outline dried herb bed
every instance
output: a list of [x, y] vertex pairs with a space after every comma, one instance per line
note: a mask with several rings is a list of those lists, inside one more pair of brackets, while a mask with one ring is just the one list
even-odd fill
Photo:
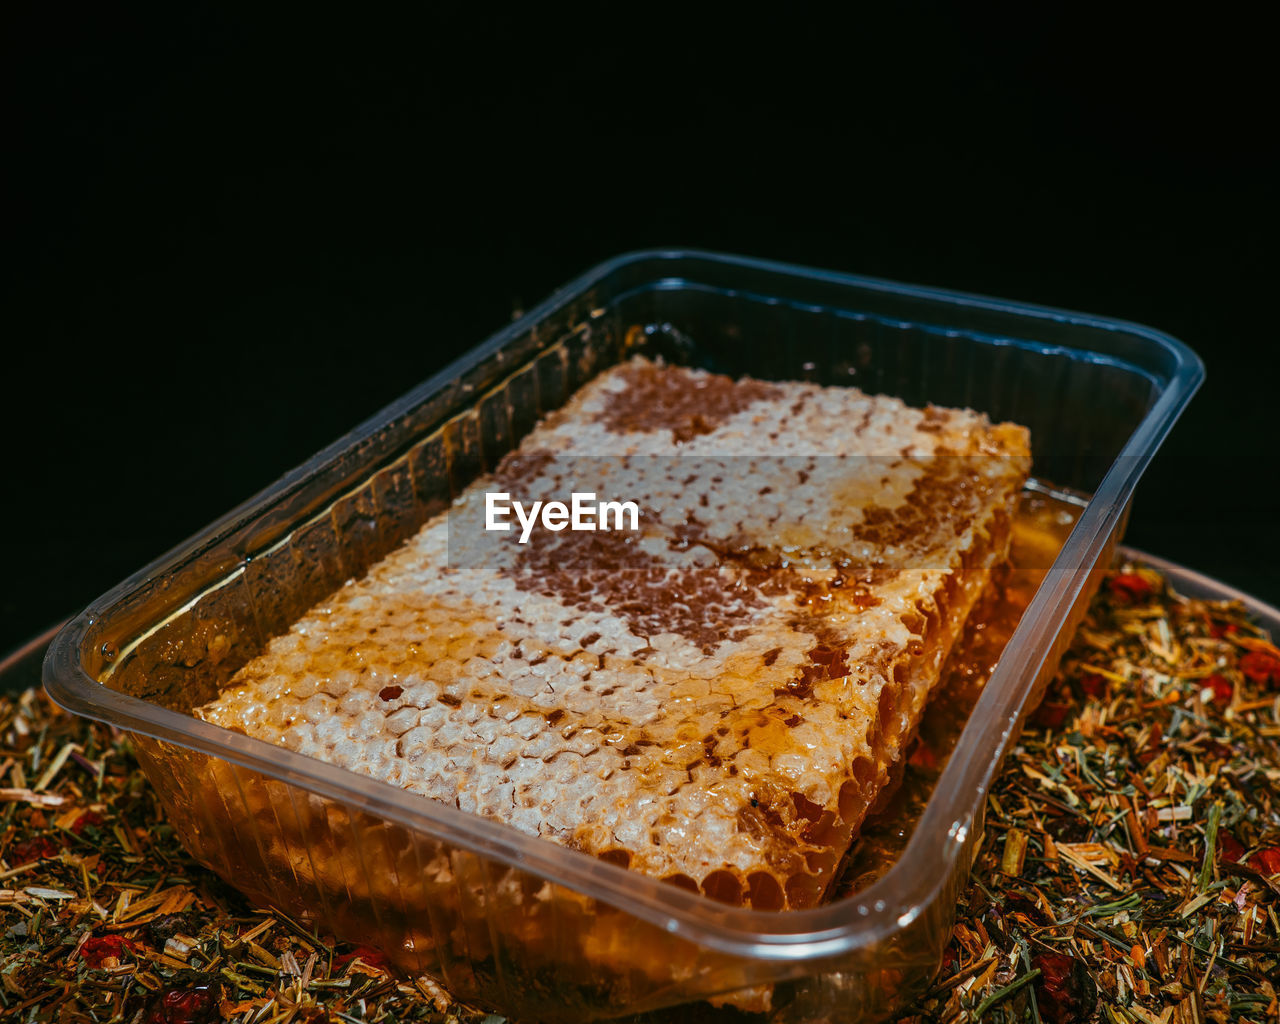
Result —
[[[1280, 1018], [1274, 986], [1280, 969], [1280, 824], [1275, 797], [1280, 770], [1280, 653], [1237, 606], [1183, 600], [1149, 569], [1128, 566], [1110, 576], [993, 792], [973, 872], [938, 979], [902, 1019], [921, 1021], [1218, 1021]], [[345, 946], [279, 915], [249, 907], [236, 893], [188, 858], [169, 829], [122, 736], [57, 711], [40, 692], [0, 700], [0, 1014], [16, 1020], [187, 1022], [449, 1021], [497, 1024], [504, 1019], [458, 1004], [430, 981], [390, 976], [377, 952]]]

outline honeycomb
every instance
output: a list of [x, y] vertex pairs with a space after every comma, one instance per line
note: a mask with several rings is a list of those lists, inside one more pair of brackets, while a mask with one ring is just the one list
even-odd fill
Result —
[[[1012, 513], [1030, 465], [1027, 432], [966, 410], [910, 408], [896, 399], [810, 383], [739, 380], [636, 358], [598, 376], [406, 544], [317, 606], [242, 668], [200, 717], [727, 902], [774, 910], [814, 906], [823, 899], [854, 836], [920, 721], [925, 702], [975, 601], [1008, 553]], [[574, 491], [638, 502], [639, 529], [535, 530], [527, 539], [485, 529], [486, 494], [500, 492], [520, 501], [567, 500]]]

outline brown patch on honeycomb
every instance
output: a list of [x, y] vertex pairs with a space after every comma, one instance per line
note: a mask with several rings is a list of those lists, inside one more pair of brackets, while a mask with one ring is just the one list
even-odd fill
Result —
[[716, 374], [689, 375], [677, 369], [646, 361], [627, 363], [615, 372], [625, 383], [625, 388], [597, 416], [597, 420], [615, 434], [640, 433], [670, 430], [677, 444], [711, 432], [726, 419], [758, 402], [777, 398], [783, 392], [778, 386], [758, 380], [746, 379], [735, 381], [727, 376]]
[[624, 531], [576, 532], [566, 530], [522, 550], [513, 575], [521, 589], [551, 597], [581, 611], [614, 613], [624, 617], [637, 637], [646, 637], [663, 633], [679, 633], [708, 654], [721, 642], [742, 640], [748, 633], [748, 612], [765, 607], [759, 591], [748, 580], [729, 577], [718, 564], [679, 567], [670, 560], [641, 550], [636, 535]]

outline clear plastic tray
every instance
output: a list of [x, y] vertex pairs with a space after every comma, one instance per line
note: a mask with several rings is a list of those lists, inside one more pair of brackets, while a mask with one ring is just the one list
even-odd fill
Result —
[[[191, 853], [254, 898], [354, 941], [379, 946], [405, 971], [435, 975], [456, 994], [524, 1019], [577, 1020], [642, 1013], [730, 994], [730, 1003], [786, 1021], [873, 1018], [906, 1001], [935, 971], [983, 819], [987, 786], [1055, 668], [1123, 528], [1130, 498], [1143, 469], [1202, 379], [1202, 363], [1177, 340], [1146, 327], [1074, 313], [710, 253], [656, 250], [622, 256], [595, 268], [285, 477], [93, 603], [59, 633], [44, 664], [45, 687], [63, 707], [133, 732], [140, 760]], [[728, 373], [854, 385], [919, 404], [971, 407], [1031, 427], [1037, 477], [1092, 496], [1006, 647], [897, 863], [870, 887], [817, 909], [777, 913], [729, 906], [359, 775], [197, 720], [188, 714], [302, 612], [404, 540], [583, 382], [637, 348]]]

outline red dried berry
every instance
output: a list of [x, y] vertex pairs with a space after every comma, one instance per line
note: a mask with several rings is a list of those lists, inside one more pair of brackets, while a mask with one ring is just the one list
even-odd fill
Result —
[[910, 765], [927, 770], [935, 769], [938, 765], [938, 758], [932, 747], [927, 742], [918, 739], [913, 748], [908, 760]]
[[78, 836], [82, 834], [86, 828], [92, 827], [97, 828], [104, 824], [104, 819], [100, 813], [90, 810], [81, 814], [71, 826], [71, 831]]
[[219, 1009], [220, 993], [208, 985], [184, 989], [170, 989], [163, 992], [156, 998], [143, 1018], [143, 1024], [211, 1024], [221, 1018]]
[[1216, 639], [1220, 639], [1234, 635], [1239, 631], [1239, 627], [1234, 623], [1225, 623], [1215, 620], [1210, 620], [1209, 632], [1212, 637]]
[[1068, 718], [1072, 710], [1072, 705], [1046, 701], [1041, 704], [1031, 716], [1031, 723], [1041, 728], [1054, 729], [1061, 728]]
[[1256, 851], [1249, 856], [1248, 864], [1258, 872], [1269, 877], [1280, 873], [1280, 847], [1267, 847]]
[[364, 946], [357, 946], [349, 953], [339, 955], [334, 958], [333, 963], [335, 972], [358, 959], [366, 965], [386, 972], [390, 972], [390, 966], [385, 956], [378, 950]]
[[957, 951], [953, 945], [949, 945], [944, 954], [938, 977], [944, 979], [950, 976], [959, 962], [959, 956]]
[[6, 859], [12, 868], [36, 861], [57, 856], [61, 848], [46, 836], [35, 836], [30, 838], [16, 841], [11, 845], [6, 853]]
[[1154, 592], [1150, 583], [1140, 575], [1129, 573], [1121, 573], [1110, 578], [1109, 589], [1115, 598], [1124, 602], [1132, 604], [1147, 599]]
[[1217, 849], [1220, 860], [1233, 864], [1239, 862], [1245, 851], [1245, 847], [1230, 833], [1219, 833], [1217, 840]]
[[1081, 688], [1087, 697], [1096, 700], [1105, 697], [1107, 684], [1105, 678], [1097, 673], [1085, 672], [1080, 677]]
[[1215, 703], [1227, 704], [1231, 702], [1234, 689], [1233, 684], [1218, 673], [1213, 673], [1202, 680], [1201, 686], [1212, 690], [1212, 699]]
[[1052, 952], [1042, 952], [1032, 957], [1031, 965], [1042, 972], [1035, 982], [1037, 1005], [1042, 1019], [1053, 1024], [1064, 1024], [1089, 1018], [1097, 1002], [1096, 989], [1083, 965], [1070, 957]]
[[1266, 685], [1271, 686], [1280, 684], [1280, 659], [1274, 652], [1263, 650], [1251, 650], [1241, 657], [1239, 664], [1242, 673], [1253, 683], [1260, 686]]
[[121, 936], [112, 934], [90, 937], [80, 946], [80, 955], [90, 968], [101, 968], [107, 959], [123, 960], [132, 949], [132, 944]]

